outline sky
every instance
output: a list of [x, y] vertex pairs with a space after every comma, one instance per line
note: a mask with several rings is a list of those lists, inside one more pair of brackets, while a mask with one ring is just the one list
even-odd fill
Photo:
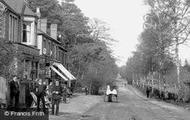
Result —
[[[141, 33], [143, 30], [143, 17], [148, 11], [148, 6], [144, 5], [143, 0], [92, 0], [75, 0], [75, 4], [82, 10], [82, 13], [86, 16], [92, 19], [95, 18], [99, 19], [107, 23], [110, 28], [110, 33], [113, 38], [119, 42], [116, 43], [112, 46], [113, 54], [117, 59], [116, 58], [116, 62], [118, 66], [122, 66], [126, 64], [127, 60], [131, 55], [132, 57], [132, 52], [136, 50], [136, 46], [138, 43], [138, 38]], [[189, 46], [183, 46], [185, 45], [180, 46], [180, 51], [179, 49], [181, 59], [183, 60], [190, 57], [190, 54], [186, 51], [190, 51], [190, 43]]]
[[135, 51], [136, 46], [138, 42], [138, 38], [143, 29], [143, 16], [146, 14], [147, 10], [147, 6], [144, 5], [143, 0], [93, 0], [75, 0], [75, 4], [81, 9], [85, 16], [86, 16], [93, 19], [93, 18], [97, 18], [101, 20], [106, 22], [110, 28], [110, 33], [113, 38], [119, 42], [116, 43], [112, 46], [113, 54], [117, 59], [117, 65], [120, 66], [125, 65], [128, 58], [132, 55], [132, 51]]

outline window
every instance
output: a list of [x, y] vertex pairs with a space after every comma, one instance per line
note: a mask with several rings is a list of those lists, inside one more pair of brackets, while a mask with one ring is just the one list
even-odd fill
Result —
[[[47, 39], [43, 38], [43, 46], [42, 51], [44, 55], [44, 47], [46, 49], [46, 40]], [[47, 51], [48, 50], [46, 50], [46, 51]]]
[[59, 59], [62, 63], [62, 51], [59, 51]]
[[23, 41], [21, 42], [27, 42], [27, 37], [26, 26], [27, 25], [23, 24]]
[[60, 47], [56, 46], [56, 59], [59, 60], [59, 48]]
[[23, 24], [23, 37], [22, 42], [30, 42], [31, 30], [31, 23], [24, 22], [26, 23]]
[[12, 14], [10, 14], [9, 17], [9, 40], [15, 42], [17, 41], [18, 37], [18, 18]]
[[51, 47], [52, 53], [52, 58], [55, 58], [55, 51], [54, 47], [55, 47], [54, 43], [52, 43], [52, 49]]
[[5, 23], [6, 25], [5, 21], [6, 22], [5, 19], [6, 19], [5, 16], [6, 15], [1, 15], [0, 18], [0, 37], [3, 38], [5, 37]]
[[51, 55], [51, 52], [50, 54], [51, 50], [51, 42], [49, 40], [48, 45], [48, 55]]
[[54, 49], [54, 58], [57, 59], [57, 48], [55, 44]]
[[34, 37], [35, 35], [34, 40], [34, 46], [38, 47], [37, 46], [37, 22], [35, 22], [34, 33]]
[[63, 64], [66, 65], [66, 55], [63, 51]]

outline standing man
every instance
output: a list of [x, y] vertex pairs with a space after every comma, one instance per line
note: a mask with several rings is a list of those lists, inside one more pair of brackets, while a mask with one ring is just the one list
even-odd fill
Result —
[[89, 87], [85, 86], [85, 92], [87, 96], [88, 94], [88, 88]]
[[149, 86], [146, 87], [146, 93], [148, 99], [150, 96], [150, 92], [151, 90]]
[[67, 101], [67, 88], [65, 84], [63, 84], [62, 88], [62, 92], [63, 100], [66, 104]]
[[55, 105], [56, 107], [56, 113], [55, 114], [58, 115], [59, 111], [59, 104], [61, 99], [62, 89], [62, 88], [58, 80], [56, 81], [55, 82], [55, 83], [52, 88], [52, 115], [54, 115], [54, 111]]
[[40, 101], [42, 101], [43, 107], [43, 112], [47, 112], [44, 110], [46, 109], [45, 106], [45, 101], [44, 97], [46, 94], [46, 85], [42, 83], [42, 79], [39, 79], [36, 89], [38, 90], [36, 90], [37, 92], [36, 96], [37, 94], [37, 111], [40, 111]]
[[[11, 107], [12, 107], [15, 109], [17, 109], [19, 104], [19, 93], [20, 93], [19, 89], [19, 85], [17, 76], [14, 76], [11, 82], [10, 83], [10, 96], [11, 102], [10, 100]], [[14, 106], [13, 106], [13, 102], [14, 102]]]

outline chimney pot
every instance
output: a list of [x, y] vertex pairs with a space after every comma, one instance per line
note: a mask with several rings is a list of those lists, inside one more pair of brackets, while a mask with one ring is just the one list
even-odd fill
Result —
[[44, 19], [40, 19], [40, 28], [43, 32], [47, 33], [47, 19], [46, 18]]
[[40, 18], [41, 17], [40, 8], [38, 6], [36, 9], [36, 15]]

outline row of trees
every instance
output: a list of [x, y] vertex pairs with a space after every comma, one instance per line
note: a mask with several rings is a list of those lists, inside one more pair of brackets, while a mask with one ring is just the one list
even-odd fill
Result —
[[111, 54], [111, 50], [110, 50], [109, 46], [114, 40], [110, 37], [109, 33], [109, 29], [104, 22], [97, 19], [91, 20], [83, 14], [79, 8], [74, 4], [74, 0], [66, 0], [62, 1], [62, 5], [58, 4], [57, 0], [28, 0], [31, 7], [34, 11], [38, 6], [41, 10], [41, 16], [48, 18], [48, 22], [53, 22], [58, 24], [58, 30], [60, 35], [64, 37], [63, 42], [66, 47], [68, 51], [68, 61], [69, 67], [72, 72], [77, 78], [77, 85], [84, 86], [88, 86], [93, 93], [97, 93], [98, 89], [104, 85], [112, 81], [116, 78], [117, 72], [117, 67], [115, 63], [115, 60]]
[[[136, 50], [131, 58], [129, 58], [126, 64], [126, 68], [124, 74], [121, 74], [129, 80], [132, 80], [136, 76], [146, 77], [153, 73], [159, 73], [161, 82], [166, 83], [173, 83], [179, 86], [182, 82], [182, 77], [180, 77], [182, 73], [183, 69], [181, 66], [179, 55], [179, 45], [187, 43], [189, 38], [190, 32], [190, 0], [145, 0], [145, 4], [149, 6], [149, 11], [144, 17], [144, 29], [139, 38], [139, 43], [137, 46]], [[166, 78], [172, 74], [172, 78]]]

